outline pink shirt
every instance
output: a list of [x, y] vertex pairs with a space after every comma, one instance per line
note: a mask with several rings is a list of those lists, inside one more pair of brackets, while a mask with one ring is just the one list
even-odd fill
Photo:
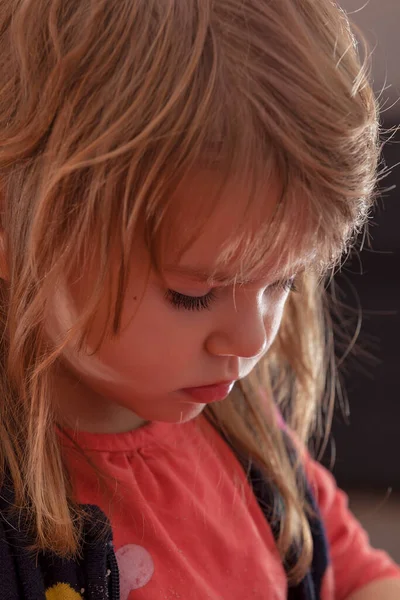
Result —
[[[78, 501], [99, 505], [111, 521], [121, 581], [121, 600], [187, 600], [219, 600], [223, 598], [269, 600], [287, 600], [287, 580], [270, 528], [247, 481], [243, 470], [232, 451], [204, 417], [200, 417], [181, 425], [154, 422], [132, 432], [116, 434], [94, 434], [79, 432], [76, 438], [95, 465], [109, 476], [103, 491], [97, 475], [82, 457], [65, 442], [67, 462]], [[322, 600], [343, 600], [351, 593], [375, 579], [400, 576], [400, 571], [385, 553], [371, 549], [364, 531], [347, 509], [345, 495], [338, 490], [331, 475], [308, 457], [306, 469], [316, 496], [328, 534], [332, 564], [325, 576]]]

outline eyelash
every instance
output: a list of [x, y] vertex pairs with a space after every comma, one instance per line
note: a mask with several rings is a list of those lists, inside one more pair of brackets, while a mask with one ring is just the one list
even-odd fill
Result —
[[296, 279], [297, 278], [293, 277], [292, 278], [282, 281], [277, 282], [271, 287], [279, 288], [283, 289], [286, 292], [297, 292], [298, 290], [296, 283]]
[[[193, 311], [209, 310], [212, 302], [215, 300], [216, 296], [214, 289], [202, 296], [191, 296], [185, 295], [170, 289], [168, 289], [165, 294], [166, 299], [176, 308]], [[283, 281], [276, 282], [269, 287], [275, 289], [279, 288], [285, 292], [298, 292], [295, 282], [294, 276], [293, 278]]]
[[175, 308], [179, 309], [183, 309], [191, 311], [198, 311], [206, 309], [209, 309], [212, 302], [216, 296], [215, 292], [212, 290], [205, 295], [197, 297], [195, 296], [189, 296], [181, 294], [173, 290], [168, 289], [165, 295], [167, 299]]

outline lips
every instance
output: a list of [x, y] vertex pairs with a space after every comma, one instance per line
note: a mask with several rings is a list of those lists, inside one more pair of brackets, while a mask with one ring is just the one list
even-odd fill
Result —
[[227, 397], [234, 385], [234, 380], [229, 382], [222, 382], [215, 384], [209, 385], [183, 389], [184, 392], [192, 397], [196, 401], [202, 403], [209, 403], [219, 401]]

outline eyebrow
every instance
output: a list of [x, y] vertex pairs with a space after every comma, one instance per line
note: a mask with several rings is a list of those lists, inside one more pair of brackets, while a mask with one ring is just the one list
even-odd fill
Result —
[[[211, 274], [204, 269], [181, 265], [168, 265], [162, 270], [173, 275], [180, 275], [185, 276], [193, 280], [201, 283], [210, 282], [214, 282], [223, 285], [227, 285], [236, 281], [239, 283], [247, 283], [245, 284], [257, 283], [262, 278], [239, 280], [237, 276], [232, 274], [215, 272]], [[271, 278], [276, 280], [285, 279], [284, 275], [279, 276], [279, 272], [275, 271], [270, 273]], [[297, 273], [305, 269], [304, 265], [301, 263], [293, 267], [293, 274]]]
[[194, 280], [201, 282], [206, 282], [211, 280], [220, 283], [225, 283], [234, 279], [235, 278], [227, 274], [217, 273], [211, 274], [204, 269], [199, 268], [195, 268], [187, 266], [181, 266], [171, 265], [165, 267], [164, 271], [176, 275], [181, 275], [189, 277]]

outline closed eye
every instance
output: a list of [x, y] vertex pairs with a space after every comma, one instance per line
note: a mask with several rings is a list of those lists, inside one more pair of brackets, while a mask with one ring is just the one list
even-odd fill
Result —
[[200, 296], [191, 296], [185, 295], [170, 289], [168, 289], [165, 294], [166, 299], [177, 309], [182, 309], [192, 311], [198, 311], [206, 309], [210, 309], [211, 303], [215, 299], [216, 295], [214, 290], [210, 290], [207, 294]]
[[[207, 294], [200, 296], [191, 296], [183, 294], [171, 289], [167, 289], [165, 296], [168, 302], [177, 309], [182, 309], [190, 311], [194, 311], [209, 310], [213, 301], [215, 300], [216, 294], [214, 289], [210, 290]], [[281, 280], [277, 281], [270, 285], [267, 289], [279, 289], [285, 292], [294, 292], [298, 291], [295, 282], [295, 276], [283, 281]]]

